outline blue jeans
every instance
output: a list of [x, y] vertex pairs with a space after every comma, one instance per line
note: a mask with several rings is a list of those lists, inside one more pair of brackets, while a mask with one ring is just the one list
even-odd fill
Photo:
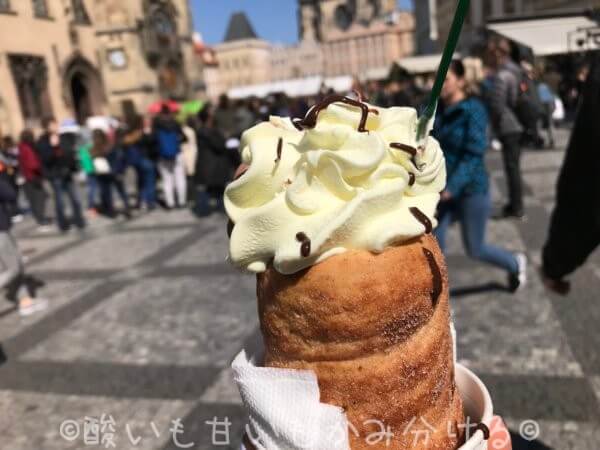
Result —
[[127, 193], [123, 181], [116, 175], [109, 174], [107, 175], [101, 175], [97, 176], [100, 190], [102, 212], [110, 216], [114, 216], [115, 214], [112, 192], [112, 188], [114, 187], [122, 201], [126, 212], [130, 211]]
[[65, 208], [63, 195], [66, 194], [71, 204], [72, 216], [72, 223], [81, 229], [85, 227], [86, 224], [82, 214], [81, 206], [79, 200], [73, 181], [71, 176], [63, 178], [57, 177], [49, 180], [53, 190], [55, 198], [56, 219], [59, 228], [64, 231], [68, 230], [69, 226], [69, 222], [66, 217], [65, 212]]
[[98, 180], [96, 174], [87, 174], [87, 185], [88, 189], [87, 194], [88, 209], [96, 208], [97, 204], [96, 200], [96, 196], [98, 189]]
[[445, 253], [445, 240], [448, 227], [455, 221], [460, 222], [463, 244], [468, 255], [472, 258], [501, 268], [512, 274], [518, 273], [519, 268], [515, 255], [503, 249], [490, 245], [485, 242], [486, 225], [491, 211], [491, 199], [488, 193], [482, 194], [465, 195], [440, 204], [439, 211], [439, 224], [435, 233], [441, 248]]
[[150, 160], [143, 158], [133, 166], [136, 172], [138, 183], [137, 181], [138, 189], [138, 202], [140, 205], [144, 204], [149, 208], [154, 208], [156, 204], [156, 170], [153, 163]]

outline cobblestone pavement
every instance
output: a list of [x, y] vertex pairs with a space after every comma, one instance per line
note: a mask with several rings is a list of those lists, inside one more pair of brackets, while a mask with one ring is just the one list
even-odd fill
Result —
[[[114, 419], [116, 449], [178, 449], [169, 430], [180, 417], [184, 432], [176, 441], [200, 449], [237, 448], [245, 417], [228, 367], [232, 358], [242, 347], [252, 345], [258, 335], [253, 277], [238, 274], [226, 265], [225, 219], [218, 216], [199, 221], [184, 211], [169, 213], [156, 212], [113, 224], [97, 219], [87, 235], [37, 235], [29, 222], [19, 225], [17, 232], [31, 272], [47, 284], [41, 291], [52, 303], [47, 313], [21, 320], [7, 303], [0, 302], [0, 338], [7, 361], [0, 365], [0, 450], [95, 448], [84, 445], [84, 417]], [[489, 240], [513, 250], [525, 250], [532, 261], [529, 286], [514, 297], [504, 290], [505, 274], [465, 258], [456, 228], [450, 237], [449, 259], [459, 359], [480, 375], [492, 392], [497, 412], [504, 416], [517, 437], [520, 424], [527, 419], [538, 421], [541, 435], [532, 443], [516, 438], [515, 448], [597, 450], [600, 446], [600, 334], [597, 330], [600, 322], [600, 259], [598, 255], [574, 277], [574, 291], [568, 299], [555, 297], [545, 292], [535, 273], [553, 202], [555, 178], [563, 157], [563, 151], [527, 152], [524, 158], [528, 215], [526, 222], [501, 221], [490, 224]], [[492, 151], [489, 158], [495, 202], [499, 205], [505, 190], [499, 154]], [[214, 446], [210, 420], [225, 421], [230, 420], [230, 445]], [[74, 419], [80, 426], [80, 436], [69, 441], [59, 434], [61, 422]], [[105, 444], [111, 444], [110, 424], [103, 420]], [[93, 426], [86, 435], [93, 444]], [[216, 433], [216, 442], [225, 438]]]

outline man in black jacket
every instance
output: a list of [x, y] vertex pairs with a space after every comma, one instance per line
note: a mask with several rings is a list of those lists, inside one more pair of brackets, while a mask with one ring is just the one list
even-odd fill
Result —
[[47, 308], [47, 301], [42, 299], [35, 299], [32, 291], [28, 286], [29, 278], [25, 275], [20, 253], [13, 237], [10, 232], [12, 224], [10, 213], [10, 205], [16, 198], [16, 193], [11, 184], [5, 169], [4, 165], [0, 162], [0, 289], [8, 288], [9, 294], [9, 299], [17, 302], [20, 315], [26, 316]]
[[57, 122], [52, 118], [47, 118], [43, 122], [44, 133], [40, 136], [36, 148], [42, 162], [45, 174], [52, 187], [55, 199], [56, 218], [59, 229], [64, 232], [68, 231], [70, 225], [65, 214], [63, 195], [66, 194], [70, 201], [72, 213], [72, 222], [80, 229], [85, 228], [86, 223], [83, 217], [80, 202], [74, 185], [73, 174], [77, 169], [77, 163], [75, 149], [77, 137], [75, 133], [65, 133], [59, 136]]
[[511, 49], [508, 41], [504, 38], [491, 41], [488, 46], [486, 57], [486, 61], [493, 73], [491, 88], [486, 91], [485, 99], [489, 110], [493, 129], [502, 144], [502, 152], [509, 197], [509, 201], [502, 211], [502, 216], [520, 218], [524, 217], [524, 209], [522, 189], [522, 178], [520, 162], [521, 158], [521, 139], [523, 128], [517, 116], [516, 111], [519, 95], [522, 71], [510, 58]]
[[231, 179], [233, 170], [239, 163], [236, 151], [229, 151], [226, 147], [226, 138], [216, 126], [215, 116], [211, 106], [207, 105], [198, 115], [199, 125], [196, 131], [197, 135], [198, 154], [196, 164], [195, 181], [197, 193], [195, 210], [198, 215], [207, 215], [214, 211], [223, 210], [223, 195], [225, 186]]
[[549, 233], [543, 252], [543, 274], [545, 285], [556, 292], [566, 294], [570, 285], [563, 279], [583, 265], [589, 256], [600, 244], [600, 154], [597, 145], [600, 140], [600, 127], [596, 124], [600, 113], [600, 50], [592, 54], [593, 64], [581, 97], [579, 109], [557, 186], [557, 198]]

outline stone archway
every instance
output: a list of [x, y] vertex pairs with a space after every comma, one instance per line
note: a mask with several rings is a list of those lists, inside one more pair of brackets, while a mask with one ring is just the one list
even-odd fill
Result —
[[99, 71], [86, 59], [80, 55], [75, 55], [67, 64], [63, 73], [63, 95], [67, 105], [71, 108], [74, 117], [80, 123], [84, 123], [87, 118], [94, 115], [99, 115], [103, 113], [105, 101], [105, 95], [101, 78]]

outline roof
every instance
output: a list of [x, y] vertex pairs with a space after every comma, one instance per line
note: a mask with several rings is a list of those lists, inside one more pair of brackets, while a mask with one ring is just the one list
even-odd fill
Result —
[[258, 37], [253, 28], [248, 18], [244, 12], [236, 12], [231, 15], [225, 36], [224, 41], [225, 42], [248, 39], [254, 39]]
[[487, 28], [496, 32], [511, 40], [531, 48], [534, 54], [540, 56], [569, 53], [589, 49], [588, 45], [593, 45], [593, 39], [589, 39], [588, 32], [594, 29], [596, 35], [600, 30], [597, 23], [584, 15], [569, 17], [557, 17], [538, 19], [497, 22], [488, 24]]

